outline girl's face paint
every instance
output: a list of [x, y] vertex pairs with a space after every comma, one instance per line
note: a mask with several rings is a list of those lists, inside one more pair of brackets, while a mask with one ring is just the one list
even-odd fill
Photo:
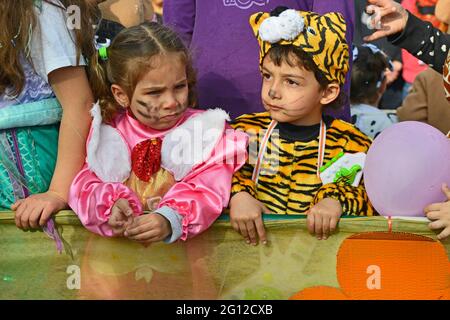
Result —
[[179, 57], [177, 53], [168, 53], [157, 58], [157, 67], [153, 68], [143, 76], [141, 80], [137, 83], [130, 106], [130, 110], [133, 116], [141, 123], [151, 128], [159, 130], [164, 130], [172, 127], [180, 120], [188, 106], [188, 97], [189, 91], [186, 72], [186, 67]]

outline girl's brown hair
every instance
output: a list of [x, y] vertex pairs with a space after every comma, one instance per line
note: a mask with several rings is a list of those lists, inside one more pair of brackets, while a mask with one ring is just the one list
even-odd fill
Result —
[[99, 101], [103, 119], [106, 122], [110, 122], [116, 114], [121, 108], [115, 100], [111, 91], [111, 84], [118, 84], [126, 93], [130, 100], [139, 81], [154, 65], [152, 57], [158, 55], [163, 55], [166, 53], [179, 53], [182, 60], [186, 67], [186, 72], [189, 91], [188, 102], [190, 107], [194, 106], [196, 98], [195, 91], [196, 78], [189, 52], [178, 35], [171, 29], [158, 23], [152, 22], [147, 22], [137, 26], [131, 27], [123, 30], [116, 36], [107, 51], [108, 59], [104, 61], [100, 59], [97, 52], [91, 60], [90, 67], [90, 77], [95, 98]]
[[[8, 88], [8, 94], [15, 97], [21, 93], [25, 84], [25, 76], [21, 61], [21, 57], [28, 59], [32, 64], [28, 52], [30, 48], [30, 31], [35, 30], [37, 23], [35, 0], [22, 0], [18, 1], [0, 0], [0, 94], [3, 94]], [[50, 0], [41, 0], [58, 7], [65, 11], [69, 6], [74, 5], [80, 7], [81, 29], [74, 29], [77, 52], [77, 62], [82, 54], [86, 57], [90, 57], [95, 51], [93, 41], [94, 37], [93, 20], [97, 13], [96, 6], [92, 1], [80, 0], [60, 0], [64, 7]]]

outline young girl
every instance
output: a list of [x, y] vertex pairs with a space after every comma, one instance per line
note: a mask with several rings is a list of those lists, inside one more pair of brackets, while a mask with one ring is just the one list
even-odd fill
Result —
[[[25, 0], [23, 1], [0, 1], [0, 121], [0, 210], [15, 209], [16, 226], [25, 229], [44, 226], [51, 215], [67, 206], [68, 193], [71, 181], [82, 166], [85, 156], [85, 144], [90, 124], [89, 109], [93, 101], [92, 94], [84, 67], [85, 63], [83, 56], [93, 55], [93, 33], [91, 17], [94, 8], [83, 0], [55, 0], [41, 1]], [[80, 10], [80, 16], [70, 18], [70, 13], [65, 10], [71, 5], [77, 5]], [[69, 29], [69, 22], [79, 21], [79, 29]]]
[[393, 122], [386, 113], [378, 109], [379, 103], [386, 89], [387, 83], [385, 72], [389, 69], [392, 69], [389, 58], [380, 50], [375, 46], [371, 44], [365, 44], [361, 46], [354, 46], [353, 51], [353, 68], [351, 74], [351, 88], [350, 93], [351, 109], [351, 113], [354, 125], [371, 138], [374, 138], [382, 131], [393, 124]]
[[[336, 12], [321, 16], [315, 13], [280, 9], [270, 13], [261, 12], [251, 16], [250, 23], [260, 46], [260, 63], [263, 79], [261, 97], [267, 112], [245, 115], [238, 118], [232, 127], [248, 132], [250, 136], [250, 148], [249, 161], [234, 175], [230, 208], [231, 226], [245, 237], [248, 243], [257, 244], [257, 236], [265, 244], [266, 238], [261, 213], [308, 215], [308, 229], [320, 239], [326, 239], [335, 228], [341, 215], [372, 215], [373, 211], [362, 184], [352, 178], [362, 167], [349, 167], [350, 175], [345, 174], [338, 180], [324, 181], [325, 168], [336, 165], [341, 153], [347, 153], [345, 159], [351, 158], [353, 153], [366, 152], [370, 145], [370, 139], [350, 124], [321, 115], [324, 107], [341, 107], [341, 90], [348, 67], [348, 47], [344, 38], [346, 26], [342, 16]], [[258, 151], [253, 145], [259, 145]]]
[[[109, 48], [100, 48], [98, 61], [91, 61], [92, 79], [96, 96], [100, 97], [99, 102], [92, 108], [93, 122], [87, 146], [87, 160], [82, 170], [76, 177], [71, 187], [69, 203], [87, 229], [104, 236], [124, 236], [130, 239], [146, 243], [164, 240], [168, 242], [187, 239], [207, 229], [228, 204], [233, 173], [245, 162], [247, 138], [245, 134], [226, 128], [227, 113], [219, 109], [204, 111], [191, 109], [195, 102], [194, 88], [195, 78], [188, 53], [181, 40], [173, 31], [157, 23], [151, 22], [120, 31]], [[151, 210], [150, 214], [143, 214], [143, 210]]]

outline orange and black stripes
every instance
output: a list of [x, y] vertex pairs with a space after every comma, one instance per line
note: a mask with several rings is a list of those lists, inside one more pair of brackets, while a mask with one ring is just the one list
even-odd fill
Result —
[[[248, 161], [233, 177], [232, 195], [244, 190], [264, 203], [273, 213], [282, 214], [304, 214], [314, 204], [326, 197], [331, 197], [340, 201], [344, 210], [344, 214], [357, 215], [373, 215], [373, 209], [368, 200], [367, 195], [362, 184], [358, 187], [352, 187], [341, 182], [323, 185], [316, 174], [317, 170], [318, 138], [308, 142], [293, 141], [282, 137], [276, 127], [268, 142], [264, 160], [261, 165], [257, 188], [251, 178], [260, 144], [265, 131], [272, 120], [267, 112], [244, 115], [238, 118], [232, 125], [234, 129], [250, 132], [249, 150], [250, 156]], [[351, 125], [341, 120], [333, 120], [327, 128], [324, 162], [325, 164], [342, 151], [351, 153], [362, 152], [367, 152], [371, 142], [369, 138]]]

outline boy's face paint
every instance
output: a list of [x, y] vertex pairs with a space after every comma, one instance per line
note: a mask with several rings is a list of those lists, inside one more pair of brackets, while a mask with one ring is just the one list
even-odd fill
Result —
[[154, 58], [156, 67], [148, 71], [137, 84], [132, 99], [130, 106], [131, 112], [136, 119], [143, 124], [151, 128], [159, 130], [164, 130], [173, 127], [183, 115], [188, 106], [188, 97], [189, 91], [185, 65], [176, 53], [169, 53]]
[[316, 79], [313, 72], [298, 66], [292, 67], [283, 60], [280, 66], [275, 65], [270, 58], [270, 55], [266, 55], [263, 62], [262, 69], [263, 82], [261, 95], [263, 104], [265, 108], [270, 114], [273, 119], [279, 122], [285, 122], [297, 125], [313, 125], [320, 122], [322, 114], [322, 106], [320, 102], [322, 95], [322, 91], [319, 83]]

